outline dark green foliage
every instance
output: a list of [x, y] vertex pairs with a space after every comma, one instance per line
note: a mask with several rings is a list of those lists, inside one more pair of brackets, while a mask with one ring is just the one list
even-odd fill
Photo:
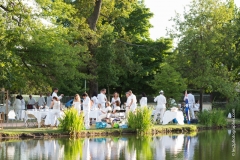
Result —
[[205, 110], [199, 113], [198, 117], [199, 121], [199, 123], [207, 126], [225, 126], [227, 124], [226, 117], [227, 117], [224, 112], [225, 111], [213, 109], [212, 111], [207, 111]]

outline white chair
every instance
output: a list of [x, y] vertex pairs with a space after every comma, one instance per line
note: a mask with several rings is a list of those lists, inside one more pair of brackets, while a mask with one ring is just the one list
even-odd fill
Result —
[[[13, 120], [17, 121], [15, 112], [13, 111], [15, 110], [10, 110], [8, 114], [8, 117], [7, 124], [9, 120], [12, 120], [12, 127], [13, 125]], [[17, 122], [16, 125], [17, 127]]]
[[37, 118], [35, 116], [27, 111], [25, 113], [25, 126], [28, 127], [33, 126], [33, 127], [37, 126], [37, 122], [36, 124]]

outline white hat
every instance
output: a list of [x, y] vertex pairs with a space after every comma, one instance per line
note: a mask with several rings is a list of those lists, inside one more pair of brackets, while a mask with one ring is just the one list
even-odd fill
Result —
[[163, 93], [163, 90], [162, 90], [158, 93]]

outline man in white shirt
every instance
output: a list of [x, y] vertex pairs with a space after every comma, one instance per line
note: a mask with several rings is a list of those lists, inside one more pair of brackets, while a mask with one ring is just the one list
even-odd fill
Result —
[[35, 107], [36, 102], [34, 98], [32, 98], [32, 95], [29, 95], [28, 106], [27, 105], [28, 109], [33, 109], [34, 105]]
[[131, 90], [128, 91], [129, 95], [130, 101], [129, 107], [131, 112], [134, 112], [137, 106], [137, 101], [136, 97], [132, 92]]
[[63, 99], [61, 98], [65, 95], [61, 94], [59, 97], [57, 96], [58, 90], [58, 88], [54, 88], [54, 90], [52, 94], [52, 98], [55, 97], [57, 97], [59, 101], [61, 99]]
[[43, 95], [41, 93], [40, 96], [38, 100], [38, 105], [39, 107], [43, 106], [41, 107], [45, 106], [46, 102], [45, 103], [45, 98], [41, 96]]
[[162, 123], [164, 113], [166, 109], [166, 98], [163, 94], [163, 93], [162, 89], [159, 93], [161, 94], [155, 98], [154, 101], [155, 102], [157, 102], [156, 111], [155, 109], [154, 118], [154, 122], [156, 121], [157, 117], [157, 116], [160, 112], [160, 123]]
[[48, 92], [47, 99], [47, 106], [50, 107], [51, 106], [52, 98], [51, 94], [49, 93]]
[[195, 98], [193, 94], [192, 95], [191, 91], [189, 91], [188, 96], [187, 94], [189, 108], [192, 116], [192, 119], [195, 119], [194, 109], [193, 109], [195, 102]]
[[104, 109], [105, 108], [105, 104], [107, 100], [105, 93], [106, 93], [106, 89], [102, 89], [100, 92], [100, 94], [98, 94], [97, 99], [98, 99], [99, 107], [100, 109]]

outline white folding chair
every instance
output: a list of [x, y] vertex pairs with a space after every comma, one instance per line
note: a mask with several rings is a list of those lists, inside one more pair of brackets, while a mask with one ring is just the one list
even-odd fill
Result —
[[[13, 111], [15, 110], [10, 110], [8, 114], [8, 118], [7, 123], [8, 125], [8, 121], [11, 120], [12, 120], [12, 127], [13, 125], [13, 120], [17, 121], [15, 112]], [[16, 122], [16, 126], [17, 128], [17, 124]]]
[[37, 126], [37, 122], [36, 124], [37, 118], [35, 116], [27, 111], [24, 113], [26, 114], [25, 117], [26, 118], [25, 122], [25, 126], [28, 127], [32, 126], [33, 127]]

